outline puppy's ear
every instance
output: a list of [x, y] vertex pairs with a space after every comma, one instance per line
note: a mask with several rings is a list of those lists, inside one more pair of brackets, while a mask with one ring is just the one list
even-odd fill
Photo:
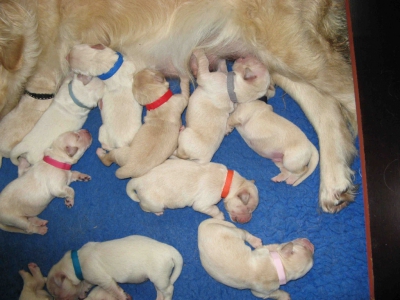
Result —
[[153, 77], [156, 82], [160, 83], [164, 83], [165, 79], [165, 77], [162, 72], [156, 71], [158, 72], [155, 72]]
[[92, 49], [103, 50], [105, 49], [105, 46], [101, 44], [95, 44], [97, 45], [92, 45], [91, 47]]
[[81, 74], [78, 74], [77, 77], [77, 79], [83, 83], [83, 85], [87, 85], [92, 79], [94, 77]]
[[11, 72], [12, 72], [16, 71], [20, 69], [22, 65], [23, 55], [24, 39], [22, 35], [20, 35], [15, 39], [8, 43], [7, 47], [1, 47], [0, 50], [0, 64], [7, 70]]
[[257, 77], [254, 72], [250, 69], [249, 68], [245, 68], [244, 76], [244, 80], [252, 80], [256, 78]]
[[55, 286], [61, 287], [65, 279], [66, 279], [66, 275], [62, 272], [58, 272], [54, 275], [53, 279], [54, 277], [54, 283], [57, 285]]
[[238, 196], [243, 203], [243, 204], [247, 205], [250, 199], [250, 194], [246, 189], [244, 190], [239, 192]]
[[294, 243], [290, 242], [286, 244], [282, 247], [282, 248], [280, 252], [281, 252], [281, 254], [285, 257], [290, 257], [293, 252], [293, 244]]
[[76, 147], [66, 146], [65, 150], [67, 154], [71, 157], [72, 157], [77, 153], [78, 149], [78, 147]]

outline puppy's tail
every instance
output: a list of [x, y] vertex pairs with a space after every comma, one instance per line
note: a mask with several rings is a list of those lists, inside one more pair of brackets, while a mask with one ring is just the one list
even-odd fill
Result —
[[178, 278], [182, 270], [183, 264], [183, 259], [180, 253], [175, 249], [173, 250], [175, 250], [173, 254], [172, 259], [174, 264], [174, 268], [172, 273], [170, 277], [170, 281], [172, 285]]
[[136, 202], [140, 202], [140, 200], [135, 190], [135, 187], [134, 183], [135, 179], [131, 179], [128, 183], [126, 187], [126, 192], [129, 197], [134, 201]]
[[292, 185], [295, 186], [296, 186], [306, 179], [309, 175], [311, 175], [316, 168], [318, 164], [319, 160], [319, 155], [318, 151], [314, 145], [312, 144], [311, 143], [312, 148], [312, 152], [310, 160], [308, 164], [308, 170]]

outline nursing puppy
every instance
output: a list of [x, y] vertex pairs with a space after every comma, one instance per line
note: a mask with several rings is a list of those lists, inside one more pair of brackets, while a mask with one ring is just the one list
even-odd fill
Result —
[[104, 164], [108, 166], [115, 161], [120, 167], [116, 172], [117, 178], [139, 177], [145, 174], [153, 168], [164, 162], [167, 158], [171, 156], [178, 146], [178, 138], [180, 129], [182, 124], [181, 117], [183, 110], [186, 108], [189, 96], [189, 83], [188, 79], [181, 79], [181, 94], [177, 94], [173, 95], [169, 88], [169, 84], [162, 73], [151, 69], [144, 69], [134, 76], [133, 92], [135, 97], [139, 104], [147, 107], [147, 112], [143, 124], [133, 139], [129, 147], [127, 146], [112, 150], [108, 154], [100, 147], [96, 153]]
[[285, 183], [296, 186], [308, 177], [315, 169], [318, 164], [319, 158], [318, 150], [307, 138], [305, 134], [294, 124], [273, 112], [273, 107], [260, 100], [257, 100], [246, 103], [239, 103], [228, 119], [227, 130], [227, 134], [236, 128], [249, 147], [254, 150], [257, 154], [272, 160], [280, 170], [281, 173], [271, 179], [277, 182], [287, 181]]
[[14, 164], [19, 166], [19, 175], [24, 172], [24, 165], [20, 163], [20, 158], [24, 158], [30, 165], [35, 164], [43, 158], [43, 151], [61, 134], [68, 131], [73, 131], [81, 129], [86, 120], [91, 109], [97, 106], [97, 102], [102, 98], [104, 91], [104, 84], [100, 79], [79, 74], [70, 74], [64, 82], [49, 108], [45, 112], [29, 133], [11, 151], [10, 156], [11, 160]]
[[175, 209], [190, 206], [195, 210], [219, 219], [224, 219], [224, 215], [219, 209], [216, 204], [223, 198], [225, 208], [229, 214], [231, 220], [235, 222], [244, 223], [249, 222], [253, 212], [257, 206], [259, 201], [257, 188], [252, 181], [243, 178], [238, 172], [227, 169], [224, 165], [215, 163], [208, 163], [200, 164], [192, 161], [177, 159], [170, 159], [150, 171], [142, 177], [131, 179], [128, 183], [126, 189], [128, 196], [133, 200], [139, 203], [142, 209], [147, 212], [152, 212], [158, 215], [163, 214], [165, 208]]
[[43, 289], [45, 285], [46, 280], [43, 276], [39, 267], [34, 263], [28, 263], [28, 267], [32, 275], [24, 270], [20, 270], [19, 273], [24, 281], [24, 285], [20, 295], [19, 300], [53, 300], [52, 296]]
[[198, 86], [190, 97], [186, 113], [186, 125], [179, 135], [178, 148], [175, 154], [178, 158], [194, 160], [200, 163], [210, 162], [214, 154], [220, 145], [224, 137], [227, 119], [234, 108], [227, 92], [227, 69], [225, 60], [221, 62], [216, 72], [209, 72], [209, 62], [203, 50], [197, 50], [193, 53], [197, 60], [197, 82]]
[[56, 299], [66, 299], [85, 298], [88, 291], [93, 285], [97, 285], [112, 297], [104, 299], [116, 299], [120, 300], [131, 299], [117, 283], [140, 283], [149, 279], [155, 286], [157, 293], [157, 299], [172, 300], [174, 285], [182, 270], [183, 260], [179, 252], [171, 246], [143, 236], [133, 235], [124, 238], [103, 242], [89, 242], [76, 252], [68, 251], [59, 262], [52, 267], [48, 274], [47, 289]]
[[90, 176], [76, 171], [70, 171], [71, 165], [76, 163], [93, 141], [90, 134], [86, 129], [74, 132], [67, 132], [61, 135], [53, 142], [51, 146], [44, 151], [44, 159], [40, 161], [26, 170], [25, 173], [7, 185], [0, 194], [0, 229], [11, 232], [30, 234], [35, 233], [43, 235], [49, 230], [46, 225], [48, 221], [36, 217], [44, 210], [54, 197], [65, 198], [65, 205], [70, 209], [74, 204], [74, 190], [68, 185], [72, 182], [77, 181], [87, 181], [91, 179]]
[[[290, 280], [295, 280], [303, 276], [310, 270], [313, 265], [314, 246], [305, 238], [297, 239], [287, 243], [281, 244], [262, 245], [262, 241], [245, 230], [237, 228], [231, 223], [225, 221], [213, 219], [207, 219], [200, 224], [198, 230], [198, 245], [200, 254], [200, 258], [202, 265], [209, 275], [219, 282], [238, 289], [250, 289], [254, 296], [265, 299], [267, 298], [278, 299], [290, 299], [290, 295], [286, 292], [278, 288]], [[244, 243], [246, 242], [256, 249], [252, 249]]]
[[72, 69], [76, 72], [92, 76], [99, 76], [103, 81], [106, 87], [102, 102], [101, 111], [101, 115], [103, 124], [99, 130], [99, 140], [103, 149], [110, 150], [129, 145], [142, 124], [142, 107], [135, 99], [132, 92], [133, 76], [137, 70], [134, 63], [115, 51], [100, 44], [92, 46], [85, 44], [73, 46], [67, 58]]
[[[54, 94], [47, 94], [33, 93], [26, 91], [22, 97], [17, 106], [4, 117], [0, 122], [0, 168], [1, 166], [1, 161], [3, 157], [9, 158], [11, 151], [32, 129], [53, 101]], [[43, 82], [32, 79], [28, 82], [27, 89], [37, 91], [44, 87], [46, 88], [53, 83], [47, 81]]]

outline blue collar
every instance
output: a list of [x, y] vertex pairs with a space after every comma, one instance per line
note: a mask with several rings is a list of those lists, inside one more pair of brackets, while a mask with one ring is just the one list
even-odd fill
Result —
[[228, 72], [227, 77], [227, 88], [230, 99], [232, 102], [237, 103], [238, 101], [236, 94], [234, 90], [234, 79], [235, 73], [233, 72]]
[[72, 250], [71, 252], [71, 256], [74, 269], [76, 277], [80, 280], [84, 280], [80, 264], [78, 256], [78, 254], [77, 250]]
[[78, 100], [74, 94], [72, 90], [72, 80], [71, 80], [68, 85], [69, 94], [75, 104], [80, 107], [83, 108], [91, 110], [93, 108], [88, 107]]
[[111, 78], [119, 69], [123, 63], [123, 57], [121, 53], [119, 52], [115, 52], [118, 54], [118, 58], [116, 62], [112, 68], [109, 71], [98, 76], [97, 77], [102, 80], [105, 80]]

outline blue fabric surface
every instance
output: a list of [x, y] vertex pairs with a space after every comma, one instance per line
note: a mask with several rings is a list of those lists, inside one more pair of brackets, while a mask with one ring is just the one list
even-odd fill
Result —
[[[238, 290], [219, 283], [210, 277], [201, 266], [197, 245], [197, 230], [199, 223], [209, 217], [190, 208], [168, 210], [161, 216], [143, 212], [137, 203], [132, 201], [125, 193], [126, 180], [118, 180], [115, 176], [116, 164], [106, 168], [96, 156], [95, 151], [100, 145], [97, 139], [98, 129], [101, 124], [99, 109], [95, 108], [90, 114], [84, 127], [92, 133], [93, 143], [82, 158], [72, 169], [91, 175], [91, 182], [75, 182], [70, 185], [76, 191], [75, 204], [70, 210], [65, 207], [63, 199], [55, 198], [39, 217], [49, 221], [47, 235], [25, 235], [0, 231], [0, 299], [18, 299], [22, 286], [22, 280], [18, 273], [20, 269], [26, 269], [29, 262], [37, 263], [45, 276], [55, 262], [59, 261], [66, 251], [80, 248], [88, 241], [104, 241], [136, 234], [147, 236], [174, 246], [183, 255], [184, 263], [182, 272], [176, 283], [173, 300], [212, 299], [258, 299], [248, 290]], [[270, 161], [259, 156], [248, 147], [236, 131], [226, 137], [212, 161], [222, 163], [249, 179], [255, 179], [259, 191], [260, 203], [249, 223], [236, 225], [261, 238], [265, 244], [286, 242], [301, 237], [308, 238], [315, 246], [314, 266], [303, 278], [288, 283], [281, 288], [290, 293], [293, 299], [369, 299], [364, 206], [362, 193], [360, 160], [356, 158], [352, 167], [355, 171], [355, 183], [360, 184], [355, 201], [341, 212], [333, 215], [324, 213], [318, 208], [319, 166], [313, 174], [297, 187], [274, 183], [270, 179], [278, 173], [277, 167]], [[274, 111], [299, 126], [318, 149], [318, 139], [314, 130], [297, 104], [279, 88], [274, 98], [269, 99], [268, 103], [274, 107]], [[141, 284], [122, 284], [123, 288], [136, 300], [156, 299], [156, 292], [152, 283], [148, 281]], [[3, 165], [0, 171], [0, 189], [17, 177], [17, 168], [7, 159], [3, 159]], [[173, 92], [179, 92], [178, 82], [174, 81], [170, 85]], [[219, 207], [230, 220], [221, 202]]]

